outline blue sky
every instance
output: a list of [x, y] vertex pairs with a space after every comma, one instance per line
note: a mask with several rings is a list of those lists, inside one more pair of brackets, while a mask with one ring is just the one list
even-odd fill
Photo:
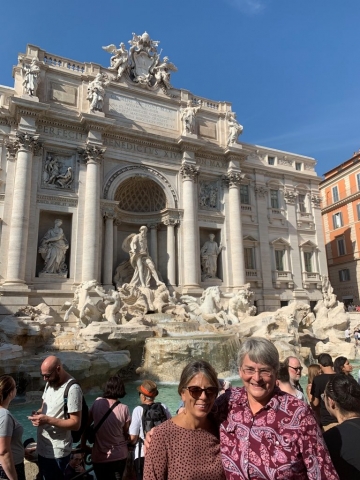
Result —
[[132, 32], [140, 34], [146, 30], [154, 40], [160, 40], [160, 48], [180, 70], [171, 77], [173, 85], [211, 99], [230, 101], [245, 131], [239, 140], [315, 157], [319, 175], [351, 157], [360, 147], [359, 115], [360, 89], [360, 68], [359, 41], [360, 0], [352, 0], [185, 0], [180, 2], [160, 0], [104, 0], [100, 1], [64, 0], [59, 1], [45, 0], [6, 2], [6, 14], [2, 9], [0, 60], [0, 84], [13, 86], [11, 71], [19, 53], [24, 52], [27, 43], [35, 44], [48, 52], [76, 60], [97, 63], [108, 67], [110, 55], [101, 49], [102, 45], [125, 43], [132, 37]]

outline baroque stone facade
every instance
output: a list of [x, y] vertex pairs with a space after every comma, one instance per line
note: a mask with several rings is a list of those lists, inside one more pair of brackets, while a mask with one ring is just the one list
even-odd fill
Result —
[[[239, 142], [243, 129], [229, 103], [210, 100], [173, 87], [170, 78], [178, 70], [167, 57], [159, 58], [158, 45], [146, 32], [142, 35], [134, 35], [128, 52], [124, 44], [104, 47], [111, 54], [110, 67], [78, 62], [49, 53], [30, 44], [14, 69], [14, 87], [0, 87], [0, 212], [1, 218], [0, 283], [1, 294], [0, 315], [8, 314], [24, 304], [36, 305], [40, 299], [57, 309], [65, 299], [71, 299], [76, 285], [95, 279], [108, 288], [114, 285], [115, 270], [130, 257], [122, 247], [124, 240], [144, 225], [148, 227], [149, 253], [161, 278], [170, 288], [182, 293], [198, 295], [213, 282], [224, 293], [234, 292], [247, 283], [251, 284], [258, 311], [275, 310], [281, 303], [299, 299], [309, 302], [320, 299], [321, 276], [327, 273], [320, 213], [318, 183], [314, 159]], [[57, 221], [68, 246], [60, 260], [67, 268], [44, 270], [47, 246], [41, 243]], [[211, 277], [202, 281], [201, 248], [210, 236], [220, 248]], [[49, 241], [58, 242], [56, 231]]]

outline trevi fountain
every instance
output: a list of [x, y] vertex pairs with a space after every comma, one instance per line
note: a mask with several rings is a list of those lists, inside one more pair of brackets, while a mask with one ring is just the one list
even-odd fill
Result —
[[239, 141], [243, 128], [229, 102], [206, 99], [172, 86], [172, 76], [178, 69], [158, 48], [159, 42], [146, 33], [133, 35], [128, 50], [124, 43], [103, 47], [109, 66], [71, 60], [29, 44], [13, 69], [14, 87], [0, 86], [0, 212], [1, 216], [0, 283], [0, 372], [14, 375], [28, 395], [41, 389], [40, 364], [45, 356], [56, 353], [86, 391], [99, 387], [108, 376], [119, 371], [126, 379], [148, 377], [165, 382], [177, 381], [181, 370], [191, 357], [209, 360], [223, 378], [236, 372], [236, 354], [243, 339], [254, 334], [274, 341], [282, 359], [290, 354], [299, 356], [306, 367], [322, 352], [355, 358], [355, 346], [342, 341], [350, 318], [333, 293], [328, 280], [320, 207], [319, 178], [315, 171], [315, 159]]

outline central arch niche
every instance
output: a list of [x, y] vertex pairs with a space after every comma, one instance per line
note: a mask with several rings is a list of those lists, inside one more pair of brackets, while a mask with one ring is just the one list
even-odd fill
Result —
[[163, 190], [155, 181], [143, 176], [137, 176], [128, 179], [121, 183], [117, 189], [114, 196], [114, 200], [118, 201], [119, 208], [124, 211], [138, 213], [143, 213], [158, 212], [166, 208], [167, 206], [166, 196]]

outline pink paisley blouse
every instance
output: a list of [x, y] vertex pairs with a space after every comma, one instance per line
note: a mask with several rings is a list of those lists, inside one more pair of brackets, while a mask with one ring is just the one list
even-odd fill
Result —
[[281, 391], [276, 387], [273, 395], [266, 406], [254, 415], [250, 409], [245, 388], [233, 388], [218, 398], [216, 402], [214, 415], [220, 423], [220, 446], [223, 466], [227, 480], [308, 480], [338, 480], [338, 476], [332, 463], [320, 429], [309, 406], [295, 397]]

